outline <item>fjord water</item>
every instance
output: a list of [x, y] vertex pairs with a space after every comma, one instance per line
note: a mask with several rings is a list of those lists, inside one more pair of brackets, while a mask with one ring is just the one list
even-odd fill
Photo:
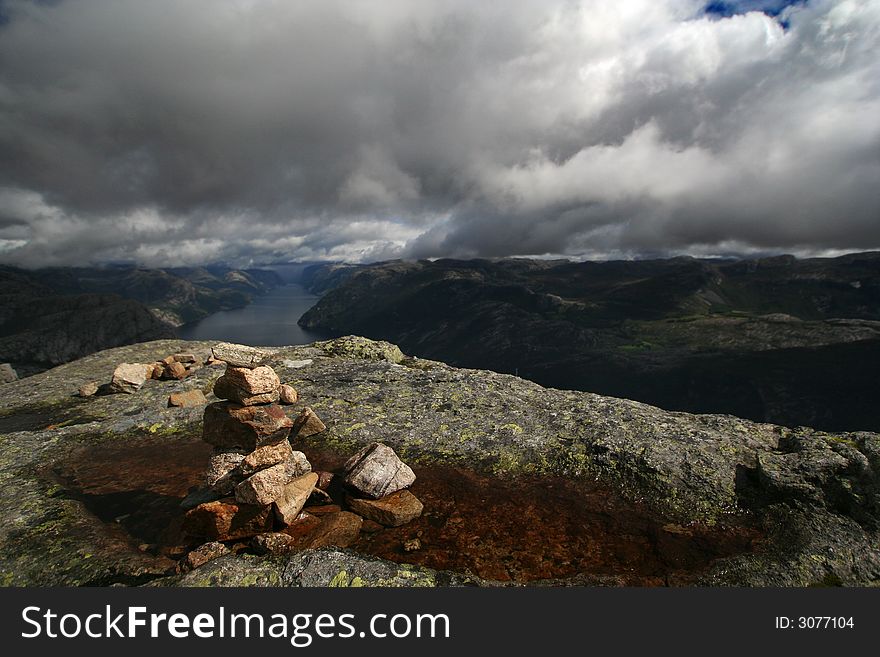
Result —
[[298, 319], [318, 301], [318, 297], [310, 293], [299, 283], [291, 282], [273, 289], [263, 295], [254, 297], [253, 301], [243, 308], [218, 312], [199, 321], [178, 328], [178, 336], [188, 340], [220, 340], [251, 345], [270, 346], [305, 344], [328, 337], [325, 333], [302, 329], [297, 323]]

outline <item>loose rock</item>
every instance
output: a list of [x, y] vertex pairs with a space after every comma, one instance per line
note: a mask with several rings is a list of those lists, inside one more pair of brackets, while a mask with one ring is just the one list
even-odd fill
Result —
[[172, 356], [174, 361], [185, 364], [194, 364], [198, 362], [194, 354], [188, 353], [177, 353]]
[[[274, 403], [278, 401], [280, 397], [280, 390], [278, 386], [259, 392], [251, 392], [236, 383], [236, 379], [228, 375], [231, 368], [227, 368], [227, 373], [220, 377], [216, 380], [213, 389], [215, 395], [221, 399], [226, 399], [245, 406], [250, 406], [260, 404]], [[258, 368], [255, 370], [249, 370], [242, 368], [235, 368], [248, 372], [272, 368]]]
[[230, 553], [231, 551], [227, 546], [222, 543], [215, 541], [204, 544], [193, 550], [188, 553], [178, 566], [178, 572], [182, 573], [191, 571], [209, 561], [220, 557]]
[[229, 497], [220, 500], [203, 504], [189, 511], [184, 518], [183, 528], [186, 535], [217, 541], [225, 541], [251, 537], [271, 530], [273, 522], [271, 507], [241, 504]]
[[246, 456], [236, 452], [222, 452], [212, 455], [208, 468], [205, 473], [205, 483], [209, 489], [223, 495], [228, 495], [241, 480], [241, 476], [237, 468]]
[[132, 394], [141, 388], [152, 373], [152, 364], [132, 363], [122, 363], [116, 367], [113, 373], [111, 381], [111, 387], [114, 391], [128, 394]]
[[281, 495], [274, 501], [275, 513], [279, 521], [285, 525], [293, 523], [302, 510], [317, 481], [317, 475], [313, 473], [308, 473], [290, 481], [283, 487]]
[[345, 483], [371, 498], [378, 499], [409, 486], [415, 481], [415, 475], [410, 467], [401, 461], [394, 451], [389, 447], [380, 443], [372, 443], [361, 450], [345, 463], [344, 469], [345, 474]]
[[236, 367], [228, 366], [224, 376], [231, 384], [252, 395], [277, 391], [281, 386], [279, 378], [273, 369], [267, 366], [259, 366], [254, 368]]
[[321, 524], [307, 536], [304, 542], [306, 548], [316, 548], [328, 546], [347, 547], [356, 541], [359, 535], [363, 520], [357, 515], [346, 511], [342, 511], [324, 516]]
[[401, 490], [377, 500], [361, 499], [349, 497], [347, 501], [352, 510], [362, 516], [380, 523], [385, 526], [394, 527], [403, 525], [417, 518], [422, 514], [424, 507], [422, 503], [417, 497], [407, 490]]
[[207, 404], [207, 400], [205, 396], [201, 391], [196, 389], [183, 392], [172, 393], [169, 397], [168, 405], [171, 407], [195, 407]]
[[79, 387], [78, 392], [79, 397], [87, 397], [94, 396], [97, 392], [99, 387], [97, 382], [93, 381], [86, 383]]
[[212, 348], [212, 356], [218, 360], [225, 361], [229, 366], [253, 368], [258, 366], [272, 355], [265, 351], [253, 347], [225, 342], [220, 342]]
[[316, 413], [309, 407], [305, 407], [301, 412], [293, 424], [293, 434], [295, 438], [305, 438], [322, 432], [327, 428], [324, 424], [318, 417]]
[[235, 486], [235, 497], [237, 501], [244, 504], [265, 505], [271, 504], [281, 496], [285, 486], [291, 479], [286, 462], [259, 471]]
[[291, 385], [283, 384], [280, 388], [280, 403], [288, 405], [295, 404], [298, 399], [298, 393]]
[[292, 552], [295, 548], [295, 539], [287, 534], [279, 532], [268, 532], [254, 537], [251, 542], [251, 546], [257, 554], [266, 555], [280, 555]]
[[320, 504], [322, 505], [308, 506], [306, 510], [314, 515], [325, 515], [342, 511], [342, 509], [339, 505], [333, 504]]
[[243, 475], [248, 476], [262, 469], [276, 465], [285, 462], [293, 456], [293, 451], [288, 440], [283, 440], [273, 445], [268, 445], [258, 448], [246, 456], [240, 464], [240, 468]]
[[283, 409], [277, 405], [261, 406], [242, 406], [228, 402], [216, 402], [206, 407], [203, 420], [203, 440], [217, 448], [228, 449], [249, 453], [262, 446], [277, 443], [287, 438], [293, 425], [292, 421], [285, 415]]
[[168, 379], [183, 380], [188, 374], [188, 372], [183, 364], [175, 361], [165, 366], [162, 378]]

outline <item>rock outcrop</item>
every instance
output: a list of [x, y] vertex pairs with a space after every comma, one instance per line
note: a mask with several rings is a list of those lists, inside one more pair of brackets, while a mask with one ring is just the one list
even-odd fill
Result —
[[[304, 442], [304, 449], [320, 449], [338, 455], [332, 470], [372, 442], [385, 444], [415, 469], [414, 493], [423, 480], [420, 468], [446, 467], [500, 480], [598, 482], [657, 520], [648, 548], [674, 539], [689, 547], [689, 532], [743, 518], [760, 536], [758, 547], [707, 561], [684, 582], [711, 585], [800, 586], [819, 584], [872, 585], [880, 581], [880, 435], [865, 432], [833, 433], [760, 424], [729, 416], [676, 414], [635, 402], [572, 391], [548, 389], [512, 376], [453, 368], [438, 362], [404, 357], [394, 363], [384, 345], [351, 336], [344, 340], [278, 349], [267, 362], [320, 417], [327, 429]], [[206, 354], [211, 344], [161, 341], [111, 349], [7, 385], [0, 403], [0, 513], [7, 519], [0, 529], [0, 583], [8, 585], [156, 584], [231, 585], [486, 584], [484, 580], [414, 565], [391, 563], [337, 548], [308, 548], [272, 558], [242, 552], [212, 558], [186, 574], [175, 574], [186, 552], [161, 551], [161, 529], [139, 517], [177, 519], [181, 500], [209, 463], [212, 447], [200, 441], [205, 408], [167, 407], [170, 392], [200, 388], [214, 405], [210, 390], [221, 372], [213, 367], [196, 368], [184, 381], [148, 381], [135, 393], [78, 397], [72, 393], [89, 380], [108, 380], [119, 362], [150, 363], [170, 353]], [[205, 542], [247, 526], [250, 537], [276, 531], [278, 519], [263, 506], [247, 506], [225, 493], [202, 516]], [[402, 528], [375, 528], [343, 507], [301, 515], [312, 546], [359, 533], [375, 541]], [[419, 522], [445, 522], [446, 532], [462, 526], [478, 544], [481, 520], [455, 515], [454, 505], [440, 516], [426, 504]], [[242, 432], [253, 452], [285, 422], [270, 415]], [[410, 552], [399, 541], [395, 559], [427, 559], [433, 548], [425, 536], [405, 536]], [[620, 583], [619, 577], [585, 572], [552, 583]], [[342, 476], [325, 480], [338, 506]], [[216, 439], [223, 451], [242, 446]], [[302, 407], [292, 406], [289, 413], [296, 418]]]

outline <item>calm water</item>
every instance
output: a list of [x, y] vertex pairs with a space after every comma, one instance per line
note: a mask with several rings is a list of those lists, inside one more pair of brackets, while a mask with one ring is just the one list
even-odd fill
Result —
[[270, 346], [304, 344], [329, 337], [322, 333], [304, 330], [296, 324], [298, 320], [320, 298], [311, 294], [300, 284], [289, 283], [260, 296], [254, 297], [252, 303], [241, 309], [218, 312], [199, 321], [179, 328], [178, 333], [181, 338], [189, 340], [220, 340], [251, 345]]

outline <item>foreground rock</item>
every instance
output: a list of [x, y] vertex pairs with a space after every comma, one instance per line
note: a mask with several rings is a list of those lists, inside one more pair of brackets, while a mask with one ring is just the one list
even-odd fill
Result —
[[97, 393], [99, 388], [98, 383], [94, 381], [90, 381], [80, 386], [78, 390], [78, 396], [83, 397], [88, 397], [93, 396]]
[[122, 363], [116, 367], [113, 373], [110, 385], [113, 391], [121, 393], [133, 394], [139, 390], [151, 376], [153, 367], [152, 364], [134, 363]]
[[231, 498], [224, 499], [203, 504], [188, 512], [184, 520], [185, 531], [191, 536], [208, 539], [212, 541], [227, 541], [248, 537], [271, 530], [273, 525], [273, 518], [270, 507], [242, 504]]
[[235, 488], [235, 496], [237, 501], [247, 504], [260, 505], [268, 505], [280, 498], [287, 484], [293, 479], [305, 473], [297, 472], [295, 465], [289, 468], [287, 463], [281, 463], [255, 473], [240, 483]]
[[280, 495], [274, 501], [275, 513], [281, 523], [285, 525], [290, 525], [295, 521], [305, 505], [313, 490], [318, 479], [317, 473], [307, 473], [290, 481], [284, 485]]
[[225, 544], [215, 541], [205, 544], [189, 552], [178, 567], [178, 571], [183, 573], [188, 572], [203, 565], [209, 561], [226, 555], [232, 552]]
[[203, 440], [219, 449], [233, 449], [237, 448], [246, 453], [254, 451], [258, 447], [275, 444], [287, 439], [294, 422], [288, 418], [280, 407], [272, 405], [268, 406], [242, 406], [228, 402], [217, 402], [206, 407], [204, 415]]
[[410, 467], [401, 461], [394, 451], [386, 445], [379, 443], [372, 443], [355, 454], [344, 466], [345, 474], [345, 483], [365, 495], [376, 499], [410, 486], [415, 480], [415, 475]]
[[281, 385], [279, 378], [271, 367], [259, 366], [254, 368], [236, 367], [227, 367], [225, 374], [218, 379], [214, 387], [214, 392], [220, 399], [226, 399], [245, 406], [273, 403], [279, 401]]
[[320, 525], [305, 538], [305, 548], [312, 549], [330, 546], [347, 547], [356, 541], [359, 535], [363, 521], [360, 516], [346, 511], [341, 511], [323, 516]]
[[298, 393], [292, 386], [285, 384], [280, 387], [279, 397], [280, 403], [288, 405], [295, 404], [298, 399]]
[[228, 343], [218, 343], [212, 347], [212, 354], [214, 359], [226, 362], [228, 366], [235, 367], [254, 368], [260, 365], [271, 356], [268, 352], [255, 348], [243, 345]]
[[352, 511], [363, 517], [389, 527], [397, 527], [408, 523], [419, 517], [425, 507], [419, 499], [407, 490], [401, 490], [377, 500], [349, 498], [348, 503]]
[[[548, 389], [511, 376], [454, 368], [432, 361], [405, 359], [398, 366], [371, 354], [371, 341], [357, 338], [326, 349], [320, 346], [289, 347], [276, 353], [277, 362], [313, 360], [307, 367], [279, 369], [278, 374], [314, 404], [327, 426], [320, 443], [344, 455], [379, 440], [416, 462], [468, 467], [499, 477], [530, 475], [603, 482], [669, 522], [723, 521], [745, 511], [763, 531], [761, 550], [718, 560], [696, 575], [695, 583], [710, 585], [789, 586], [836, 583], [848, 586], [877, 584], [880, 567], [877, 490], [880, 467], [880, 435], [864, 432], [834, 434], [755, 423], [728, 416], [673, 413], [634, 402], [572, 391]], [[82, 446], [99, 449], [137, 440], [161, 450], [199, 434], [203, 417], [200, 409], [165, 410], [168, 390], [160, 385], [145, 385], [137, 395], [99, 395], [85, 403], [70, 396], [75, 387], [122, 362], [152, 362], [170, 353], [208, 350], [212, 344], [172, 340], [113, 349], [7, 385], [0, 401], [0, 428], [5, 446], [0, 452], [0, 512], [7, 519], [0, 534], [0, 582], [10, 585], [141, 584], [164, 576], [177, 565], [140, 551], [112, 520], [106, 523], [50, 476], [52, 468], [63, 468]], [[169, 584], [204, 585], [391, 585], [475, 583], [474, 579], [364, 557], [345, 550], [323, 549], [276, 559], [232, 554], [212, 560], [190, 573], [160, 580]], [[206, 389], [218, 371], [208, 367], [191, 375], [192, 386]]]
[[317, 415], [310, 407], [305, 407], [294, 421], [292, 432], [296, 438], [306, 438], [321, 433], [327, 428]]

